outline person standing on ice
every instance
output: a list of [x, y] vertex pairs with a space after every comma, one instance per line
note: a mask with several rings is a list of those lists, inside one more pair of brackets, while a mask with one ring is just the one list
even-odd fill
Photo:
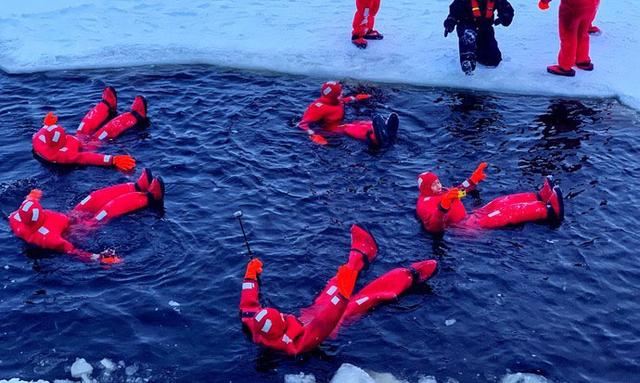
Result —
[[[593, 20], [590, 27], [589, 26], [589, 31], [588, 31], [590, 35], [597, 36], [601, 35], [602, 33], [601, 29], [593, 24]], [[597, 0], [596, 3], [596, 15], [594, 15], [594, 19], [596, 17], [600, 3], [600, 0]]]
[[396, 299], [399, 295], [415, 284], [422, 283], [434, 275], [438, 263], [432, 259], [413, 263], [410, 267], [393, 269], [370, 283], [357, 293], [353, 292], [359, 272], [375, 259], [378, 248], [372, 235], [357, 225], [351, 227], [351, 247], [348, 262], [340, 267], [336, 275], [331, 278], [310, 307], [301, 310], [301, 315], [297, 316], [282, 313], [277, 309], [264, 307], [259, 303], [259, 276], [262, 272], [262, 262], [256, 257], [248, 262], [241, 292], [240, 315], [243, 326], [256, 344], [294, 356], [312, 350], [330, 336], [337, 334], [341, 324], [351, 323], [378, 304]]
[[550, 178], [545, 178], [543, 186], [539, 191], [507, 195], [495, 199], [468, 215], [460, 199], [469, 191], [475, 190], [476, 186], [487, 177], [484, 173], [487, 163], [481, 163], [468, 179], [456, 188], [444, 189], [437, 176], [431, 172], [422, 173], [418, 177], [419, 195], [416, 205], [416, 213], [422, 223], [424, 229], [432, 233], [441, 233], [448, 227], [453, 226], [471, 229], [492, 229], [529, 222], [546, 220], [553, 225], [557, 225], [564, 219], [564, 209], [562, 192], [558, 186], [552, 186]]
[[[463, 72], [468, 75], [472, 74], [476, 67], [476, 63], [492, 67], [497, 67], [502, 60], [502, 56], [495, 38], [494, 25], [502, 25], [506, 27], [511, 24], [514, 16], [514, 10], [508, 0], [455, 0], [451, 3], [449, 15], [444, 21], [445, 37], [456, 29], [459, 40], [459, 47], [460, 61]], [[496, 10], [498, 14], [497, 18], [493, 17]]]
[[[592, 71], [594, 66], [589, 55], [590, 41], [589, 30], [595, 17], [599, 0], [561, 0], [559, 10], [559, 17], [560, 51], [558, 57], [558, 64], [547, 67], [547, 71], [552, 74], [561, 76], [572, 77], [576, 75], [573, 66], [586, 71]], [[551, 0], [540, 0], [538, 5], [541, 10], [545, 10], [549, 9], [549, 4]]]
[[305, 130], [313, 142], [323, 145], [327, 144], [327, 140], [311, 128], [313, 124], [319, 125], [320, 129], [325, 132], [337, 134], [345, 134], [356, 139], [367, 142], [371, 149], [377, 149], [390, 146], [396, 138], [399, 121], [397, 114], [391, 113], [386, 121], [379, 115], [374, 116], [373, 121], [357, 121], [350, 123], [342, 124], [345, 104], [369, 99], [371, 95], [362, 93], [352, 96], [344, 97], [342, 93], [343, 89], [341, 84], [335, 80], [323, 84], [321, 88], [321, 97], [313, 101], [307, 108], [303, 115], [302, 120], [297, 124], [301, 129]]
[[380, 0], [356, 0], [356, 13], [355, 13], [352, 25], [352, 42], [357, 48], [365, 49], [368, 44], [367, 40], [382, 40], [384, 36], [374, 29], [375, 18], [380, 6]]

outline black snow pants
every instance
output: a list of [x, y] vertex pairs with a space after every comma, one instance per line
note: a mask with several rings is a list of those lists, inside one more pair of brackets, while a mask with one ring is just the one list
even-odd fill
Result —
[[[457, 26], [457, 32], [459, 39], [459, 46], [460, 60], [463, 71], [467, 72], [468, 69], [472, 71], [476, 68], [476, 62], [486, 66], [497, 66], [503, 59], [496, 40], [493, 25], [486, 23], [478, 25], [474, 23], [459, 23]], [[464, 67], [471, 65], [470, 69]]]

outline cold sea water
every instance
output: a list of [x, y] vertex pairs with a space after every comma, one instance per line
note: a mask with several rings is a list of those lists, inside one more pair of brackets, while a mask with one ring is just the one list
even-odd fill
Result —
[[[413, 382], [426, 375], [463, 382], [498, 382], [507, 372], [533, 372], [556, 382], [632, 382], [640, 380], [640, 267], [639, 263], [640, 115], [611, 99], [574, 99], [502, 95], [346, 81], [346, 92], [365, 91], [374, 94], [373, 100], [347, 109], [346, 120], [368, 119], [375, 113], [398, 112], [402, 124], [395, 147], [373, 154], [361, 143], [345, 137], [332, 137], [327, 147], [315, 145], [294, 125], [307, 105], [317, 96], [323, 79], [243, 72], [200, 66], [170, 66], [87, 71], [66, 71], [16, 75], [0, 74], [0, 153], [0, 208], [4, 219], [0, 225], [0, 378], [64, 379], [77, 356], [96, 366], [103, 357], [126, 365], [101, 382], [137, 378], [155, 382], [281, 382], [286, 374], [313, 373], [319, 382], [326, 382], [345, 361], [369, 370], [389, 372]], [[309, 304], [349, 253], [349, 225], [361, 223], [375, 235], [380, 247], [379, 257], [360, 278], [359, 286], [395, 267], [431, 257], [440, 263], [439, 273], [427, 284], [374, 311], [310, 354], [292, 358], [257, 348], [242, 332], [238, 312], [241, 281], [247, 259], [241, 233], [232, 213], [242, 208], [252, 249], [265, 262], [261, 289], [266, 302], [290, 313]], [[6, 219], [32, 187], [44, 190], [44, 207], [65, 212], [95, 188], [133, 180], [144, 166], [163, 176], [167, 187], [164, 213], [147, 209], [113, 221], [79, 241], [81, 247], [94, 251], [114, 249], [125, 261], [109, 269], [58, 255], [32, 251], [12, 235]], [[482, 160], [490, 164], [479, 196], [464, 199], [468, 210], [508, 193], [537, 190], [544, 175], [553, 174], [565, 192], [566, 219], [558, 229], [544, 224], [529, 224], [470, 235], [452, 230], [439, 239], [424, 232], [415, 216], [416, 175], [429, 169], [438, 173], [446, 186], [464, 180]], [[135, 175], [96, 167], [61, 168], [40, 163], [31, 154], [31, 138], [48, 110], [54, 110], [67, 130], [74, 131], [85, 112], [98, 101], [104, 85], [117, 87], [120, 113], [128, 109], [135, 94], [147, 96], [151, 126], [145, 129], [129, 131], [101, 151], [133, 154], [139, 163]]]

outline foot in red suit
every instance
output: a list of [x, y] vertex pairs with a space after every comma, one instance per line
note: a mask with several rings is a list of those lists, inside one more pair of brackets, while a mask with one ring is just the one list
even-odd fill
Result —
[[82, 120], [77, 129], [77, 134], [91, 135], [110, 120], [116, 116], [117, 112], [117, 95], [116, 91], [113, 87], [109, 86], [103, 90], [101, 101], [88, 112], [87, 113]]
[[[599, 0], [561, 0], [559, 12], [559, 29], [561, 45], [558, 57], [558, 64], [547, 68], [548, 72], [554, 74], [564, 76], [572, 76], [576, 73], [571, 69], [579, 62], [583, 68], [594, 68], [590, 65], [591, 61], [589, 54], [589, 30], [595, 17]], [[540, 0], [539, 5], [541, 9], [548, 9], [548, 3], [552, 0]]]
[[164, 197], [164, 187], [161, 178], [154, 178], [149, 183], [150, 172], [144, 171], [137, 182], [121, 184], [108, 187], [95, 191], [85, 198], [68, 214], [43, 209], [40, 203], [42, 192], [36, 189], [30, 193], [17, 211], [12, 213], [9, 218], [11, 228], [15, 235], [30, 244], [41, 248], [74, 255], [85, 261], [98, 260], [104, 263], [116, 263], [120, 259], [110, 254], [93, 254], [77, 248], [64, 237], [71, 231], [95, 226], [99, 223], [104, 223], [112, 219], [146, 207], [152, 204], [161, 204]]
[[350, 123], [342, 124], [345, 104], [369, 99], [371, 96], [367, 94], [357, 94], [353, 96], [343, 97], [342, 93], [343, 89], [339, 82], [331, 81], [323, 84], [321, 90], [321, 97], [313, 101], [307, 108], [302, 118], [298, 125], [301, 129], [305, 130], [314, 142], [320, 142], [317, 137], [322, 137], [311, 127], [317, 125], [321, 131], [331, 134], [344, 134], [356, 139], [367, 142], [370, 148], [375, 149], [391, 146], [396, 139], [399, 122], [397, 114], [392, 113], [386, 121], [380, 116], [375, 116], [373, 121], [357, 121]]
[[427, 280], [435, 270], [435, 261], [418, 262], [407, 268], [395, 269], [372, 282], [353, 297], [351, 296], [358, 274], [366, 264], [374, 260], [377, 252], [377, 247], [374, 238], [365, 230], [355, 225], [351, 229], [352, 243], [348, 263], [340, 268], [337, 275], [330, 280], [311, 306], [302, 310], [300, 317], [282, 313], [272, 308], [263, 308], [259, 302], [259, 283], [258, 276], [262, 271], [262, 263], [256, 258], [249, 262], [242, 286], [240, 309], [242, 323], [251, 335], [253, 341], [262, 346], [294, 355], [309, 351], [316, 347], [335, 331], [341, 322], [346, 319], [351, 319], [362, 314], [379, 303], [393, 299], [408, 288], [415, 281]]
[[131, 110], [116, 117], [108, 122], [93, 134], [93, 137], [97, 138], [97, 140], [102, 141], [115, 138], [131, 128], [138, 127], [145, 127], [149, 124], [149, 120], [147, 116], [147, 104], [146, 99], [142, 96], [136, 96], [132, 105]]
[[114, 155], [97, 153], [92, 151], [75, 136], [66, 133], [63, 127], [57, 124], [58, 117], [51, 112], [44, 118], [44, 126], [32, 136], [32, 144], [34, 152], [40, 159], [50, 163], [68, 165], [89, 165], [98, 166], [115, 167], [123, 171], [131, 171], [135, 166], [135, 159], [128, 155]]
[[466, 192], [474, 189], [480, 181], [485, 180], [484, 169], [487, 165], [483, 162], [469, 178], [456, 188], [444, 190], [439, 180], [435, 174], [429, 172], [421, 174], [418, 178], [420, 193], [416, 206], [416, 212], [426, 230], [435, 233], [443, 232], [448, 226], [454, 226], [472, 229], [490, 229], [529, 222], [546, 220], [553, 225], [559, 224], [564, 219], [564, 209], [561, 191], [559, 187], [552, 187], [549, 179], [545, 178], [543, 186], [540, 191], [527, 193], [513, 194], [497, 198], [468, 215], [460, 199]]
[[375, 19], [380, 6], [380, 0], [356, 0], [356, 13], [355, 13], [352, 25], [352, 43], [359, 48], [363, 49], [367, 47], [367, 40], [382, 40], [384, 36], [374, 29]]

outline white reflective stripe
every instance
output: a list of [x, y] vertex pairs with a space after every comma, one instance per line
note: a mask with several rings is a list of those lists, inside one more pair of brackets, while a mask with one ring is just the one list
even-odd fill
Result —
[[53, 136], [52, 141], [57, 143], [59, 140], [61, 135], [59, 131], [56, 131]]
[[327, 291], [326, 293], [329, 295], [333, 295], [336, 292], [337, 288], [336, 286], [331, 286]]
[[419, 179], [418, 177], [418, 187], [420, 187], [422, 185], [423, 181], [424, 180], [420, 177]]
[[63, 147], [59, 149], [59, 151], [64, 152], [65, 152], [69, 149], [67, 147]]
[[26, 212], [30, 209], [33, 204], [33, 202], [31, 201], [29, 201], [25, 203], [22, 209], [22, 211]]
[[39, 210], [38, 208], [34, 208], [32, 211], [32, 221], [37, 222], [39, 218]]
[[45, 143], [47, 142], [45, 137], [44, 135], [40, 135], [38, 138], [41, 142]]
[[261, 330], [263, 332], [267, 334], [272, 326], [272, 324], [271, 320], [267, 319]]
[[49, 132], [58, 127], [57, 126], [56, 124], [52, 125], [51, 125], [47, 127], [47, 131], [49, 131]]
[[462, 184], [463, 187], [466, 188], [470, 187], [470, 182], [469, 184], [468, 180], [465, 180]]
[[331, 93], [332, 91], [331, 87], [326, 87], [323, 91], [323, 93], [325, 96]]
[[43, 226], [39, 228], [38, 231], [40, 233], [43, 235], [47, 235], [49, 232], [49, 230], [45, 227]]
[[340, 299], [336, 296], [335, 296], [331, 299], [331, 303], [335, 305], [337, 305], [340, 301]]
[[334, 85], [338, 83], [335, 81], [329, 81], [325, 83], [329, 84]]
[[77, 130], [80, 131], [82, 130], [85, 124], [84, 122], [81, 122], [79, 125]]
[[422, 200], [425, 202], [429, 200], [430, 200], [431, 197], [426, 197]]
[[488, 214], [488, 217], [493, 217], [500, 214], [500, 212], [501, 211], [498, 210], [494, 211]]
[[101, 221], [107, 214], [108, 213], [104, 210], [103, 210], [97, 214], [95, 218], [97, 221]]
[[316, 108], [317, 106], [318, 108], [323, 106], [323, 104], [319, 102], [315, 104]]
[[255, 317], [256, 322], [257, 321], [260, 321], [267, 313], [267, 311], [268, 310], [264, 309], [258, 313]]
[[253, 289], [254, 287], [254, 283], [248, 282], [246, 282], [242, 284], [242, 288], [243, 290], [248, 289]]
[[369, 300], [369, 297], [366, 296], [357, 300], [356, 301], [357, 304], [360, 305], [361, 305]]
[[291, 339], [285, 334], [282, 339], [282, 341], [286, 344], [287, 344], [291, 343]]
[[111, 157], [113, 156], [110, 155], [105, 155], [104, 157], [104, 161], [105, 163], [109, 163], [111, 161]]
[[21, 222], [22, 222], [20, 217], [18, 213], [15, 213], [13, 217], [16, 221]]
[[81, 205], [85, 205], [90, 199], [91, 201], [91, 196], [88, 196], [84, 198], [80, 203]]
[[369, 8], [365, 8], [364, 11], [364, 16], [363, 20], [360, 25], [366, 25], [368, 24]]
[[96, 260], [100, 259], [100, 254], [93, 253], [92, 255], [91, 253], [91, 260], [97, 261]]
[[105, 131], [104, 131], [99, 135], [98, 139], [99, 137], [99, 140], [102, 140], [108, 136], [108, 133]]

